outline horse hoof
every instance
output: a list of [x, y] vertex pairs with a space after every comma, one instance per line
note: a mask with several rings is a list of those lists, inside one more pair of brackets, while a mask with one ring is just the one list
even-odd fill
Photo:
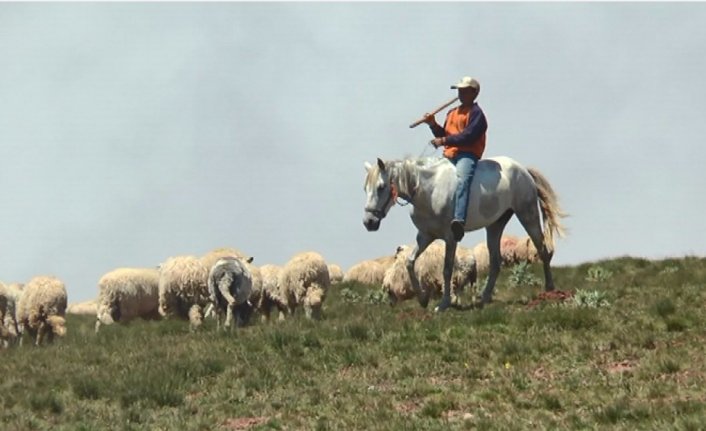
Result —
[[443, 312], [447, 310], [449, 308], [450, 304], [448, 303], [441, 303], [435, 307], [434, 311], [437, 312]]
[[429, 297], [428, 296], [424, 297], [420, 296], [419, 298], [418, 296], [418, 301], [421, 307], [425, 309], [428, 307], [429, 299]]

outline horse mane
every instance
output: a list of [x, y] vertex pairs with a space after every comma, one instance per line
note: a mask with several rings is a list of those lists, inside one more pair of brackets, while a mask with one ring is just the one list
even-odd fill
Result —
[[[386, 165], [391, 167], [393, 177], [396, 176], [399, 183], [400, 189], [407, 192], [411, 195], [415, 193], [419, 186], [420, 176], [420, 170], [432, 170], [444, 163], [448, 163], [448, 160], [442, 157], [404, 157], [406, 158], [385, 161]], [[368, 172], [365, 182], [365, 188], [373, 186], [374, 180], [378, 178], [380, 173], [379, 168], [375, 163]]]

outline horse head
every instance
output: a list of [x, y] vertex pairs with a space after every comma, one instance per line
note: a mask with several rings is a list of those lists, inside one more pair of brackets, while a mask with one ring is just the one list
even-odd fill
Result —
[[377, 231], [381, 221], [387, 214], [389, 210], [394, 204], [397, 197], [397, 190], [393, 180], [393, 170], [378, 157], [376, 167], [366, 162], [365, 165], [367, 171], [367, 175], [364, 187], [367, 197], [365, 208], [365, 214], [362, 222], [368, 231]]

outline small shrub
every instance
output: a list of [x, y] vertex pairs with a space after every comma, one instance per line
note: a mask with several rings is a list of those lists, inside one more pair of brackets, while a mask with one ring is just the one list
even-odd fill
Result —
[[40, 412], [45, 410], [57, 415], [64, 411], [64, 405], [54, 392], [49, 392], [47, 393], [35, 393], [30, 396], [29, 403], [32, 410], [36, 412]]
[[606, 281], [612, 277], [613, 273], [610, 271], [600, 266], [591, 266], [587, 272], [586, 281], [593, 282], [602, 282]]
[[510, 286], [514, 288], [524, 286], [536, 286], [541, 284], [540, 279], [530, 272], [529, 268], [529, 264], [526, 262], [522, 262], [512, 267], [510, 275], [508, 279]]
[[356, 303], [361, 301], [361, 295], [357, 293], [357, 292], [350, 288], [347, 287], [342, 289], [341, 288], [340, 295], [344, 302], [352, 303]]
[[681, 332], [686, 330], [689, 326], [686, 320], [681, 318], [671, 317], [665, 320], [667, 332]]
[[606, 307], [610, 305], [605, 292], [593, 290], [591, 291], [580, 289], [578, 289], [573, 296], [572, 301], [568, 303], [578, 307], [595, 308]]
[[665, 318], [675, 312], [676, 308], [673, 302], [670, 298], [662, 298], [655, 303], [654, 308], [655, 311], [660, 317]]
[[100, 385], [97, 380], [86, 377], [80, 377], [74, 379], [71, 384], [71, 386], [73, 391], [79, 399], [89, 399], [94, 400], [100, 398]]
[[673, 374], [680, 371], [681, 367], [679, 363], [674, 360], [670, 358], [665, 358], [667, 359], [660, 360], [658, 364], [658, 368], [660, 372], [667, 374]]
[[344, 334], [350, 338], [356, 341], [367, 341], [369, 338], [368, 327], [358, 324], [349, 324], [351, 325], [346, 325], [343, 329]]

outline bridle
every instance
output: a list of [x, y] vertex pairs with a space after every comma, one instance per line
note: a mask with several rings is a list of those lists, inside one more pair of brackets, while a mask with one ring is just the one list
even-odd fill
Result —
[[382, 209], [365, 207], [365, 211], [380, 219], [384, 218], [386, 216], [386, 212], [388, 208], [392, 206], [390, 203], [394, 204], [396, 202], [398, 195], [397, 187], [393, 183], [391, 178], [389, 183], [390, 189], [390, 193], [388, 197], [382, 206]]

